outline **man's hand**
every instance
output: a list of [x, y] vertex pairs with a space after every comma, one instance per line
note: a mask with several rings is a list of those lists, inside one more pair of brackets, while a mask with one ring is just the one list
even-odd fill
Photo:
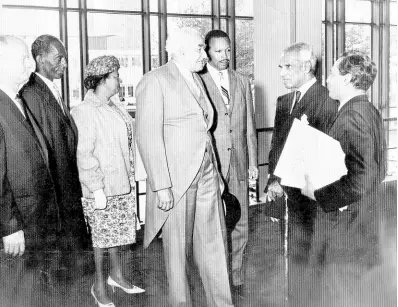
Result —
[[278, 181], [274, 181], [268, 186], [267, 195], [270, 200], [274, 202], [277, 197], [282, 197], [284, 193], [283, 189], [279, 183]]
[[311, 199], [316, 201], [314, 193], [315, 191], [314, 187], [310, 178], [307, 174], [305, 177], [306, 184], [302, 190], [301, 188], [301, 193]]
[[258, 178], [258, 176], [259, 172], [257, 167], [255, 166], [249, 166], [248, 172], [249, 174], [249, 180], [257, 180]]
[[167, 211], [173, 208], [174, 204], [173, 196], [172, 192], [170, 188], [166, 188], [168, 189], [165, 189], [157, 191], [157, 193], [159, 200], [158, 208], [164, 211]]
[[95, 209], [100, 210], [101, 210], [105, 209], [107, 205], [107, 201], [106, 196], [103, 190], [104, 189], [100, 189], [93, 192], [95, 200]]
[[24, 234], [23, 230], [20, 230], [16, 232], [7, 236], [3, 237], [4, 252], [7, 254], [14, 256], [14, 257], [18, 255], [21, 256], [24, 254], [25, 248], [25, 243]]

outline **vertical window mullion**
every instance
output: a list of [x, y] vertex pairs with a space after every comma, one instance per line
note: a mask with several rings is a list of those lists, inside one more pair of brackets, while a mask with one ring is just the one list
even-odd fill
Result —
[[220, 0], [212, 0], [212, 29], [219, 29], [221, 28], [220, 9]]
[[373, 83], [371, 97], [371, 101], [377, 109], [378, 108], [381, 112], [379, 103], [381, 102], [380, 88], [381, 84], [381, 76], [380, 78], [381, 71], [382, 59], [380, 51], [382, 44], [380, 32], [380, 1], [372, 1], [372, 6], [371, 39], [371, 58], [375, 63], [379, 70], [378, 74], [376, 76], [375, 82]]
[[347, 0], [336, 0], [336, 50], [336, 55], [335, 53], [336, 60], [345, 50], [345, 1]]
[[81, 65], [80, 69], [81, 71], [81, 89], [82, 97], [84, 97], [86, 90], [84, 86], [84, 70], [89, 61], [88, 56], [88, 43], [87, 20], [87, 11], [86, 0], [79, 0], [79, 35], [80, 45], [81, 51], [80, 49]]
[[[390, 0], [388, 1], [382, 1], [380, 4], [380, 17], [383, 22], [380, 26], [381, 45], [380, 48], [381, 59], [379, 71], [380, 85], [380, 98], [379, 109], [383, 118], [390, 118], [390, 103], [389, 99], [390, 81], [389, 75], [390, 49]], [[389, 129], [390, 121], [384, 122], [386, 134], [386, 143], [388, 147], [389, 141]]]
[[326, 0], [325, 7], [325, 62], [326, 60], [325, 67], [325, 80], [327, 80], [330, 71], [333, 65], [335, 49], [334, 44], [334, 0]]
[[167, 63], [167, 54], [165, 49], [167, 36], [167, 1], [165, 0], [158, 0], [159, 16], [158, 28], [159, 30], [159, 66], [163, 65]]
[[230, 64], [232, 69], [236, 70], [236, 37], [235, 32], [236, 34], [235, 9], [235, 0], [229, 0], [231, 1], [227, 1], [227, 13], [228, 17], [227, 22], [227, 31], [229, 36], [231, 40], [231, 59]]
[[142, 46], [143, 58], [143, 74], [151, 70], [151, 56], [150, 35], [150, 7], [149, 0], [142, 0], [142, 38], [143, 42]]
[[[67, 22], [67, 5], [66, 0], [59, 0], [59, 16], [60, 36], [61, 40], [64, 44], [66, 50], [68, 50], [68, 43]], [[70, 103], [69, 98], [69, 71], [68, 67], [67, 67], [64, 75], [61, 81], [62, 87], [62, 92], [63, 98], [67, 105], [68, 108]]]

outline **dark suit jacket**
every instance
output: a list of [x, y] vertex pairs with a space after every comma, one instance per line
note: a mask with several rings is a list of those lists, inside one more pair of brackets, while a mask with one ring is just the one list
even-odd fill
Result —
[[[361, 257], [364, 262], [364, 253], [374, 256], [374, 252], [369, 254], [369, 250], [377, 248], [379, 225], [377, 202], [380, 184], [385, 177], [386, 165], [385, 152], [385, 145], [382, 120], [380, 114], [368, 100], [367, 95], [361, 95], [353, 98], [341, 108], [334, 123], [329, 132], [330, 136], [339, 141], [346, 156], [345, 161], [348, 173], [339, 180], [315, 191], [315, 196], [319, 205], [326, 214], [318, 214], [334, 223], [334, 227], [323, 230], [327, 232], [333, 231], [339, 233], [337, 240], [344, 242], [339, 246], [353, 251], [353, 258]], [[336, 209], [347, 206], [347, 210], [341, 212]]]
[[49, 143], [53, 158], [50, 162], [54, 181], [56, 185], [57, 197], [60, 207], [60, 214], [62, 226], [62, 233], [67, 234], [67, 237], [76, 237], [76, 242], [86, 242], [87, 233], [82, 209], [81, 200], [82, 195], [77, 166], [76, 156], [77, 144], [77, 129], [70, 115], [68, 108], [64, 106], [67, 115], [63, 114], [62, 110], [53, 94], [41, 78], [33, 72], [28, 82], [20, 91], [20, 95], [34, 115]]
[[245, 76], [233, 70], [228, 70], [230, 91], [230, 106], [229, 111], [226, 107], [224, 101], [218, 88], [209, 72], [205, 69], [200, 75], [204, 83], [208, 95], [215, 109], [215, 119], [211, 131], [213, 132], [216, 148], [216, 154], [218, 157], [223, 177], [226, 178], [230, 166], [232, 150], [234, 152], [237, 164], [236, 165], [238, 180], [248, 180], [248, 169], [249, 165], [257, 166], [257, 141], [254, 117], [252, 94], [249, 79]]
[[15, 104], [4, 92], [0, 90], [0, 238], [20, 230], [24, 230], [26, 250], [50, 248], [54, 245], [59, 224], [59, 215], [55, 189], [46, 157], [42, 150], [47, 151], [40, 144], [34, 131]]
[[[300, 119], [305, 114], [309, 123], [309, 125], [323, 132], [327, 132], [336, 117], [338, 106], [338, 102], [333, 100], [329, 97], [329, 91], [318, 81], [311, 86], [301, 99], [290, 115], [290, 111], [293, 103], [294, 93], [291, 93], [278, 97], [277, 102], [273, 133], [269, 155], [269, 172], [270, 176], [268, 183], [279, 180], [273, 173], [275, 169], [291, 127], [293, 122], [294, 118]], [[307, 203], [311, 201], [308, 198], [302, 195], [300, 190], [295, 188], [285, 187], [285, 190], [290, 200], [297, 203]]]

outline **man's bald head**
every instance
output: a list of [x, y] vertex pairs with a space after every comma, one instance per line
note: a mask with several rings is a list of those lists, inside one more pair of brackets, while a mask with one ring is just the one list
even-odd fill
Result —
[[27, 45], [20, 39], [16, 37], [4, 35], [0, 35], [0, 68], [1, 72], [0, 77], [0, 83], [8, 85], [11, 87], [18, 87], [26, 82], [29, 78], [29, 74], [32, 70], [32, 62], [29, 55], [29, 51]]

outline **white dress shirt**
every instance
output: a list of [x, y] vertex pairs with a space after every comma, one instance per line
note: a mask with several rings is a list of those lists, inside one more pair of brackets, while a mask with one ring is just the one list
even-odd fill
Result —
[[[230, 102], [229, 101], [226, 96], [223, 95], [221, 87], [222, 85], [228, 92], [230, 96], [229, 79], [228, 69], [222, 70], [221, 71], [216, 69], [211, 65], [207, 63], [207, 69], [213, 79], [213, 80], [217, 86], [223, 99], [225, 104], [228, 106]], [[222, 77], [220, 77], [220, 73], [222, 73]]]
[[0, 84], [0, 90], [2, 90], [14, 103], [18, 108], [24, 117], [25, 117], [25, 113], [23, 107], [20, 102], [19, 102], [15, 99], [17, 95], [17, 93], [9, 87], [3, 84]]
[[200, 89], [196, 83], [193, 76], [193, 72], [179, 64], [175, 61], [173, 61], [176, 65], [178, 69], [183, 76], [186, 81], [196, 90], [196, 93], [199, 97], [200, 93]]
[[63, 106], [62, 97], [58, 88], [55, 83], [50, 80], [39, 73], [37, 72], [35, 72], [37, 76], [39, 76], [51, 91], [54, 96], [57, 100], [63, 112], [64, 114], [65, 112]]
[[296, 92], [298, 91], [301, 93], [298, 102], [301, 101], [302, 98], [312, 85], [316, 83], [316, 79], [314, 76], [313, 78], [302, 85], [298, 88], [296, 90], [293, 99], [293, 103], [290, 111], [291, 113], [294, 107], [294, 104], [296, 100]]

